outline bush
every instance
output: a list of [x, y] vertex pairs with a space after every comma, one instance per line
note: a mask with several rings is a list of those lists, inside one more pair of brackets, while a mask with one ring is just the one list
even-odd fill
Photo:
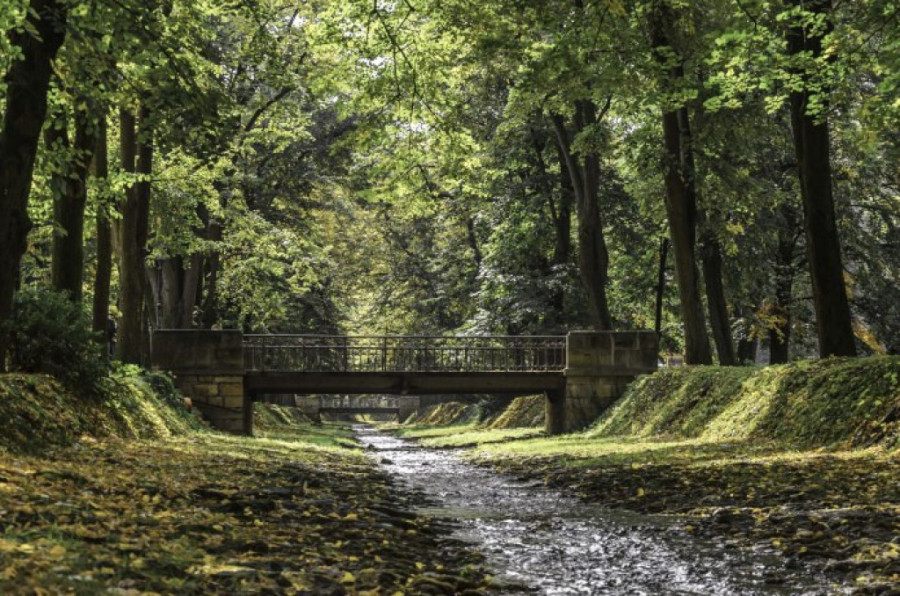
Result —
[[8, 360], [10, 370], [31, 373], [46, 373], [58, 379], [78, 394], [95, 393], [100, 390], [101, 380], [107, 376], [107, 366], [104, 345], [97, 341], [89, 320], [81, 305], [70, 301], [64, 293], [28, 288], [16, 293], [12, 316], [6, 324], [10, 337]]

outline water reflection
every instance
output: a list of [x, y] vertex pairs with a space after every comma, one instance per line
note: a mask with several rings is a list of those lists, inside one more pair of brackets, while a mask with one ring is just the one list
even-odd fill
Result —
[[506, 593], [529, 591], [553, 595], [586, 594], [634, 595], [731, 594], [773, 595], [834, 593], [821, 578], [804, 569], [785, 569], [786, 561], [775, 555], [745, 552], [718, 543], [691, 538], [671, 518], [614, 512], [586, 504], [533, 483], [517, 482], [465, 462], [451, 452], [430, 450], [368, 428], [358, 427], [359, 438], [381, 462], [386, 471], [407, 488], [424, 494], [429, 504], [420, 511], [428, 515], [457, 521], [456, 536], [472, 542], [474, 547], [486, 554], [499, 579], [507, 583]]

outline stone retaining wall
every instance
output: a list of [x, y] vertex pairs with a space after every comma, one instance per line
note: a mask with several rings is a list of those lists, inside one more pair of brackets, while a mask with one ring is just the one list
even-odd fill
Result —
[[174, 375], [176, 385], [183, 395], [191, 398], [192, 402], [215, 428], [237, 434], [252, 435], [252, 402], [245, 393], [242, 335], [239, 331], [174, 330], [158, 330], [153, 334], [152, 357], [153, 368], [170, 371]]
[[652, 331], [603, 332], [589, 331], [571, 331], [567, 337], [567, 367], [564, 372], [566, 382], [565, 391], [547, 395], [546, 430], [550, 435], [577, 431], [589, 425], [623, 394], [628, 384], [637, 376], [655, 371], [658, 365], [658, 336]]

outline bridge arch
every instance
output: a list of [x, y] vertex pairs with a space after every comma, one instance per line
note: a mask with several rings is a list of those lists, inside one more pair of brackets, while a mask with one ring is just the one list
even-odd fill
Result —
[[547, 396], [546, 429], [549, 435], [575, 431], [590, 423], [622, 394], [627, 384], [637, 376], [656, 370], [658, 358], [658, 338], [652, 331], [572, 331], [564, 336], [338, 336], [309, 335], [245, 335], [238, 331], [178, 330], [156, 330], [152, 340], [152, 367], [173, 372], [178, 388], [193, 401], [214, 426], [232, 432], [252, 434], [252, 402], [265, 394], [381, 394], [407, 396], [446, 394], [492, 394], [519, 395], [543, 393]]

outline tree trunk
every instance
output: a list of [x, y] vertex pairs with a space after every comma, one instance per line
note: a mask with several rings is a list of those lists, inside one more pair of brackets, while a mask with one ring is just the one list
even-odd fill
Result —
[[[109, 214], [105, 204], [101, 201], [97, 209], [96, 226], [97, 259], [94, 285], [92, 311], [92, 327], [94, 331], [99, 333], [105, 343], [108, 324], [112, 258], [112, 247], [111, 230]], [[97, 124], [97, 137], [93, 163], [93, 176], [99, 180], [105, 180], [108, 176], [108, 157], [106, 111], [99, 118]]]
[[[119, 310], [121, 314], [121, 320], [118, 326], [118, 339], [116, 347], [116, 357], [124, 362], [141, 363], [141, 340], [143, 313], [145, 277], [142, 254], [138, 249], [139, 205], [135, 184], [128, 187], [119, 208], [121, 216], [114, 229], [119, 275]], [[120, 113], [120, 156], [122, 171], [134, 174], [137, 150], [136, 123], [134, 115], [126, 108], [121, 108]]]
[[[843, 268], [835, 215], [831, 173], [829, 124], [825, 113], [812, 115], [807, 112], [812, 93], [805, 87], [801, 90], [792, 92], [790, 98], [791, 116], [805, 218], [807, 249], [816, 318], [820, 356], [839, 355], [852, 356], [857, 354], [843, 272]], [[822, 56], [822, 37], [827, 31], [810, 35], [801, 24], [791, 27], [788, 36], [789, 53], [795, 56], [806, 52], [816, 59]], [[828, 17], [831, 10], [831, 0], [793, 0], [796, 6], [806, 8], [816, 14]], [[801, 71], [800, 76], [805, 81], [809, 76]]]
[[791, 307], [794, 270], [794, 255], [798, 238], [797, 230], [799, 224], [796, 210], [792, 205], [784, 204], [780, 210], [781, 221], [778, 227], [778, 241], [775, 259], [775, 279], [773, 315], [778, 318], [769, 333], [770, 341], [770, 364], [786, 363], [789, 359], [789, 343], [791, 331]]
[[[209, 329], [218, 323], [218, 277], [221, 257], [218, 251], [213, 251], [206, 258], [206, 282], [202, 306], [202, 327]], [[218, 242], [223, 239], [223, 229], [222, 224], [205, 213], [206, 235], [207, 240]]]
[[[558, 144], [565, 168], [569, 172], [576, 199], [576, 212], [578, 220], [578, 254], [580, 275], [587, 294], [592, 325], [596, 330], [609, 330], [613, 327], [606, 293], [609, 259], [604, 237], [599, 207], [600, 164], [597, 152], [591, 152], [576, 160], [572, 152], [569, 132], [561, 116], [553, 115], [553, 122]], [[599, 120], [596, 113], [596, 107], [591, 101], [581, 100], [576, 103], [575, 128], [576, 133], [596, 124]]]
[[667, 259], [669, 248], [669, 238], [663, 238], [660, 245], [659, 252], [659, 261], [656, 291], [655, 314], [655, 320], [654, 329], [657, 335], [661, 335], [663, 301], [665, 289], [666, 275], [665, 277]]
[[572, 176], [568, 170], [564, 154], [557, 143], [557, 153], [560, 165], [560, 199], [555, 222], [554, 264], [559, 265], [568, 264], [571, 254], [571, 216], [574, 199], [574, 190], [572, 184]]
[[738, 342], [737, 351], [737, 358], [740, 363], [755, 364], [758, 345], [758, 340], [754, 337], [744, 337]]
[[[26, 249], [27, 237], [31, 224], [27, 211], [35, 156], [47, 108], [47, 95], [51, 73], [51, 63], [64, 39], [67, 10], [66, 4], [52, 0], [31, 0], [27, 19], [30, 28], [38, 33], [36, 37], [23, 28], [13, 30], [9, 36], [10, 44], [21, 48], [22, 58], [12, 63], [4, 79], [6, 84], [5, 109], [0, 137], [0, 330], [11, 313], [14, 294], [18, 281], [21, 258]], [[0, 331], [0, 370], [4, 369], [8, 340], [6, 332]]]
[[[666, 210], [675, 265], [684, 326], [686, 364], [711, 364], [712, 358], [703, 310], [696, 259], [697, 199], [695, 185], [695, 173], [690, 135], [690, 126], [687, 109], [682, 108], [664, 110], [662, 117], [665, 155], [664, 172], [666, 192]], [[654, 56], [661, 65], [669, 65], [666, 53], [660, 50], [669, 47], [666, 29], [673, 20], [662, 6], [658, 6], [650, 16], [651, 46]], [[669, 66], [668, 78], [672, 82], [684, 79], [683, 65]]]
[[[51, 254], [51, 273], [52, 285], [55, 290], [66, 292], [73, 301], [81, 302], [83, 290], [84, 250], [83, 244], [84, 214], [87, 196], [87, 174], [96, 144], [97, 131], [93, 116], [88, 109], [75, 108], [75, 137], [70, 160], [60, 172], [55, 173], [52, 183], [53, 189], [54, 230]], [[70, 148], [65, 113], [59, 125], [46, 129], [45, 138], [48, 149], [55, 145], [63, 149]]]
[[711, 230], [707, 229], [703, 233], [703, 240], [700, 248], [700, 252], [709, 316], [719, 364], [725, 366], [733, 366], [737, 364], [723, 281], [723, 263], [720, 244]]
[[153, 159], [153, 133], [150, 124], [150, 110], [145, 106], [141, 106], [138, 124], [136, 172], [141, 178], [135, 186], [137, 206], [136, 253], [139, 257], [142, 271], [144, 276], [143, 287], [145, 304], [144, 308], [141, 331], [141, 354], [142, 362], [149, 362], [151, 345], [150, 341], [152, 330], [158, 326], [156, 304], [149, 285], [148, 278], [151, 273], [146, 263], [150, 211], [152, 163]]
[[162, 328], [175, 329], [190, 329], [193, 324], [193, 311], [197, 298], [200, 274], [203, 262], [202, 255], [196, 254], [190, 256], [189, 265], [184, 267], [184, 257], [172, 257], [161, 261], [161, 280], [160, 297], [162, 305]]

